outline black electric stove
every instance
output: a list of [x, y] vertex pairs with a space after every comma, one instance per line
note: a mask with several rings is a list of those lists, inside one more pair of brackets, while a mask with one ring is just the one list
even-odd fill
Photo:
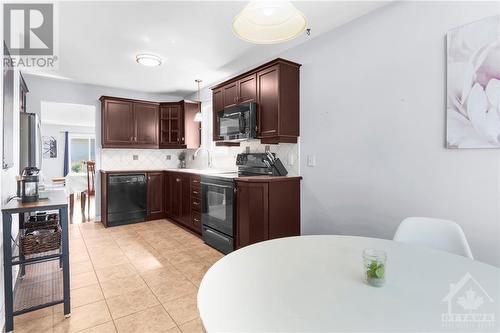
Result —
[[246, 153], [237, 155], [236, 164], [238, 167], [238, 173], [232, 173], [201, 176], [202, 210], [202, 237], [205, 243], [226, 254], [234, 251], [234, 233], [236, 189], [234, 179], [238, 177], [249, 176], [261, 176], [265, 175], [270, 176], [276, 175], [277, 171], [275, 166], [277, 163], [281, 164], [274, 154], [254, 153]]

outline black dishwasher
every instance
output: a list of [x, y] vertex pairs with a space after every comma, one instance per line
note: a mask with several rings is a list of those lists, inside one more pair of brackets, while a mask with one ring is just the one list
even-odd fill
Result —
[[147, 179], [145, 174], [126, 174], [122, 175], [111, 175], [108, 177], [107, 192], [107, 222], [108, 226], [113, 226], [133, 223], [145, 220], [147, 213]]

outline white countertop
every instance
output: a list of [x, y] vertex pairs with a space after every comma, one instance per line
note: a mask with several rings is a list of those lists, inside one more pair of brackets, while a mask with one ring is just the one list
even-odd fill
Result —
[[162, 171], [181, 172], [197, 174], [204, 175], [221, 175], [226, 174], [237, 173], [237, 170], [230, 170], [208, 169], [194, 169], [186, 168], [182, 169], [174, 168], [166, 168], [162, 169], [102, 169], [101, 171], [108, 173], [119, 172], [147, 172]]

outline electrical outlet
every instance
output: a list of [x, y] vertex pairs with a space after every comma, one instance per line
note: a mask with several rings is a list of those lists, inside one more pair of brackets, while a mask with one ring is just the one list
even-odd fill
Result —
[[140, 160], [139, 159], [139, 155], [133, 155], [132, 157], [134, 161]]
[[316, 166], [316, 156], [314, 155], [308, 155], [307, 158], [307, 164], [309, 167], [313, 167]]
[[246, 146], [245, 149], [245, 151], [248, 155], [250, 152], [250, 146]]
[[265, 150], [266, 154], [268, 152], [270, 152], [270, 146], [268, 145], [265, 146]]
[[171, 155], [166, 155], [166, 160], [171, 160]]

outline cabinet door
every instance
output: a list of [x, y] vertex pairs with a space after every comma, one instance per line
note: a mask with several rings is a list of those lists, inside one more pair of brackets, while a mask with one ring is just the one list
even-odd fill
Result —
[[163, 217], [164, 209], [164, 176], [162, 172], [156, 173], [148, 173], [148, 196], [147, 200], [148, 204], [148, 219], [155, 219]]
[[164, 176], [164, 207], [166, 216], [171, 217], [172, 217], [173, 213], [172, 212], [172, 180], [173, 176], [171, 172], [166, 172]]
[[223, 90], [223, 101], [224, 99], [223, 107], [225, 108], [237, 105], [238, 103], [238, 82], [237, 81], [228, 84], [222, 88]]
[[198, 112], [201, 112], [201, 102], [183, 101], [183, 119], [184, 117], [183, 126], [183, 136], [184, 140], [183, 144], [185, 144], [187, 149], [196, 149], [200, 147], [201, 141], [201, 123], [194, 120]]
[[172, 194], [171, 203], [171, 215], [173, 219], [179, 220], [182, 214], [182, 179], [180, 174], [176, 173], [172, 173], [172, 176], [170, 180], [171, 184], [171, 196]]
[[212, 109], [213, 117], [213, 141], [218, 141], [219, 139], [219, 123], [218, 112], [224, 110], [223, 92], [222, 88], [218, 88], [220, 89], [213, 90], [213, 111]]
[[132, 102], [116, 100], [104, 100], [102, 108], [102, 146], [105, 147], [128, 146], [133, 144], [135, 133], [135, 124], [133, 104]]
[[182, 223], [191, 228], [192, 228], [191, 217], [191, 198], [190, 175], [186, 174], [181, 176], [181, 188], [182, 186], [181, 193], [181, 216], [180, 218]]
[[134, 110], [136, 122], [136, 130], [135, 141], [137, 145], [142, 146], [158, 146], [159, 143], [158, 138], [158, 106], [153, 104], [143, 103], [134, 103]]
[[257, 183], [237, 182], [237, 196], [236, 201], [237, 205], [236, 212], [236, 246], [239, 248], [262, 241], [267, 240], [269, 236], [268, 215], [269, 217], [268, 196], [268, 183]]
[[279, 69], [278, 65], [276, 65], [263, 70], [262, 70], [257, 73], [257, 87], [258, 109], [258, 131], [259, 137], [279, 136], [279, 106], [278, 102], [279, 98]]
[[182, 144], [182, 118], [181, 109], [180, 105], [173, 105], [171, 106], [170, 107], [170, 112], [169, 141], [170, 144]]
[[246, 77], [238, 81], [238, 91], [239, 89], [238, 96], [238, 103], [242, 103], [253, 102], [256, 100], [256, 76], [257, 75], [253, 74], [251, 75]]
[[223, 90], [224, 89], [221, 88], [213, 90], [212, 95], [213, 93], [213, 111], [215, 112], [220, 111], [224, 109]]
[[170, 126], [170, 108], [165, 106], [161, 106], [160, 109], [160, 115], [159, 119], [160, 125], [160, 131], [159, 135], [160, 145], [168, 145], [170, 141], [170, 134], [169, 130]]

